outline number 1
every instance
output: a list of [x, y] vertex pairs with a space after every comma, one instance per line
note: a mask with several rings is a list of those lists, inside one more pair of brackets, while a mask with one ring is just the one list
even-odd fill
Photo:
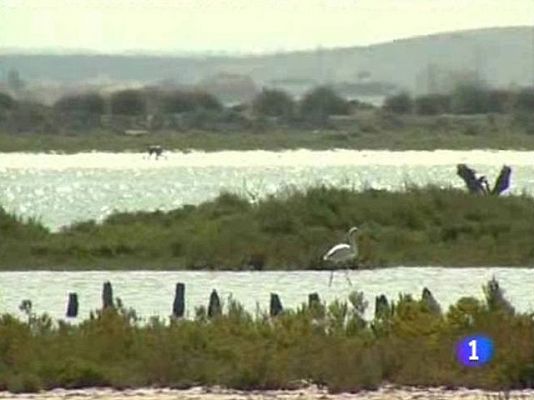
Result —
[[471, 348], [471, 355], [469, 356], [469, 360], [472, 361], [479, 361], [479, 358], [477, 354], [477, 343], [476, 339], [472, 339], [468, 344]]

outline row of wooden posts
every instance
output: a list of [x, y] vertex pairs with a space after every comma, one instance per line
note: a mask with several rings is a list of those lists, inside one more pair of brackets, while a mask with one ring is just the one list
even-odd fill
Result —
[[[172, 307], [172, 315], [177, 318], [183, 318], [185, 313], [185, 283], [177, 283], [176, 286], [174, 299]], [[210, 294], [207, 313], [209, 318], [222, 314], [222, 309], [221, 302], [217, 292], [214, 288]], [[110, 282], [104, 282], [102, 292], [102, 309], [114, 307], [113, 294], [112, 286]], [[77, 293], [69, 293], [66, 314], [67, 318], [76, 318], [78, 314], [79, 305]], [[279, 295], [275, 293], [270, 293], [270, 305], [269, 310], [270, 316], [274, 316], [278, 315], [284, 310]], [[311, 293], [308, 297], [308, 303], [310, 307], [320, 304], [320, 296], [316, 293]]]

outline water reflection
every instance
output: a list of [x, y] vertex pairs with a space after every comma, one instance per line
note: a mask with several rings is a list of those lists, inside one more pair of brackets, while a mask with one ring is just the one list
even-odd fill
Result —
[[74, 221], [93, 219], [100, 220], [115, 210], [131, 211], [136, 210], [172, 209], [184, 204], [197, 204], [212, 198], [224, 191], [230, 191], [254, 198], [285, 190], [323, 184], [360, 190], [369, 187], [392, 190], [402, 190], [408, 185], [425, 185], [430, 183], [442, 186], [462, 187], [463, 183], [456, 175], [456, 163], [464, 162], [485, 174], [492, 183], [503, 163], [513, 167], [511, 192], [516, 193], [531, 192], [534, 187], [534, 152], [494, 151], [409, 151], [405, 152], [340, 150], [334, 151], [316, 151], [300, 150], [280, 152], [255, 151], [203, 153], [199, 152], [170, 154], [168, 159], [159, 161], [143, 159], [143, 155], [134, 153], [90, 153], [70, 155], [30, 154], [0, 154], [0, 204], [9, 210], [24, 217], [37, 217], [47, 226], [55, 230]]

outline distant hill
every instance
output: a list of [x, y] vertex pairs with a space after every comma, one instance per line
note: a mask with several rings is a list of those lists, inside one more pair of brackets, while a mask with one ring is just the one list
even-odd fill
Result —
[[278, 86], [299, 93], [309, 86], [320, 83], [358, 83], [357, 87], [370, 83], [382, 82], [400, 89], [423, 92], [443, 86], [443, 82], [453, 76], [470, 73], [478, 76], [494, 86], [524, 85], [532, 83], [534, 78], [534, 32], [532, 27], [511, 27], [507, 28], [494, 28], [439, 34], [406, 39], [370, 46], [295, 52], [269, 55], [240, 57], [216, 57], [73, 54], [16, 54], [13, 50], [0, 56], [0, 80], [5, 79], [8, 70], [17, 69], [23, 79], [30, 81], [52, 81], [64, 83], [111, 82], [134, 81], [144, 83], [163, 81], [189, 85], [198, 83], [220, 74], [237, 74], [250, 76], [257, 85]]

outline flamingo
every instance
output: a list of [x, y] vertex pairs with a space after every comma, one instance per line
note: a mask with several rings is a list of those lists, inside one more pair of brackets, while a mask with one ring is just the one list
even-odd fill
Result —
[[[356, 235], [358, 231], [358, 227], [351, 227], [347, 234], [349, 244], [343, 243], [337, 244], [330, 249], [323, 257], [323, 261], [329, 261], [337, 265], [343, 262], [357, 258], [358, 254], [358, 247], [356, 241]], [[330, 276], [329, 285], [330, 287], [333, 279], [334, 270], [332, 270]], [[352, 284], [348, 276], [348, 272], [349, 271], [345, 270], [347, 280], [351, 286]]]

